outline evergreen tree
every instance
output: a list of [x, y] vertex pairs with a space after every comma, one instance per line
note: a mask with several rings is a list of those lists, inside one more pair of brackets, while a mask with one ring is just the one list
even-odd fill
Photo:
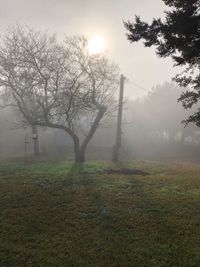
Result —
[[[171, 56], [173, 59], [176, 65], [185, 67], [185, 71], [173, 78], [181, 86], [186, 86], [189, 88], [180, 96], [179, 101], [182, 101], [184, 108], [191, 108], [192, 106], [200, 101], [200, 0], [163, 0], [165, 4], [169, 7], [169, 11], [165, 11], [165, 20], [155, 19], [149, 24], [141, 20], [139, 16], [136, 16], [134, 22], [128, 21], [124, 23], [126, 28], [128, 31], [127, 36], [129, 41], [136, 42], [143, 39], [145, 47], [155, 46], [157, 54], [161, 57], [166, 57]], [[200, 108], [198, 111], [189, 117], [186, 121], [186, 123], [193, 122], [200, 126]]]

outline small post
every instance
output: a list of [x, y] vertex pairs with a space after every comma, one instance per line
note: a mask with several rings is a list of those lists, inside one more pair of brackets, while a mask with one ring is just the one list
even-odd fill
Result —
[[118, 111], [117, 126], [116, 139], [115, 144], [113, 148], [113, 158], [112, 158], [114, 162], [118, 162], [119, 160], [119, 150], [121, 146], [121, 137], [122, 131], [121, 127], [122, 123], [122, 119], [123, 103], [124, 85], [125, 77], [122, 75], [121, 74], [120, 81], [120, 85], [119, 100]]

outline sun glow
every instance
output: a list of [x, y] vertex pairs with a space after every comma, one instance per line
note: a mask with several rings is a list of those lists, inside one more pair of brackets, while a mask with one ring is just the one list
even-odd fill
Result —
[[106, 42], [104, 38], [102, 36], [98, 35], [96, 36], [95, 36], [89, 40], [88, 45], [89, 53], [92, 54], [99, 54], [104, 52], [106, 48]]

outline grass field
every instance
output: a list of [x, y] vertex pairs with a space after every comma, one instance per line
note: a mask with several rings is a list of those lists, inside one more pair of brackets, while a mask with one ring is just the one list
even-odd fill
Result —
[[169, 164], [150, 162], [139, 162], [127, 163], [125, 167], [140, 169], [150, 173], [145, 176], [136, 175], [108, 174], [103, 171], [110, 168], [124, 168], [124, 163], [120, 166], [114, 166], [110, 163], [102, 162], [88, 162], [83, 166], [75, 167], [71, 162], [63, 162], [59, 163], [39, 163], [35, 164], [11, 163], [0, 163], [0, 267], [21, 267], [25, 266], [48, 267], [82, 266], [101, 267], [196, 267], [200, 267], [200, 169], [199, 165], [183, 164]]

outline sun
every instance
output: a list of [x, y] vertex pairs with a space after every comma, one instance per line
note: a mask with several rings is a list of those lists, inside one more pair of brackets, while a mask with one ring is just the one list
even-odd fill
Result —
[[106, 42], [104, 37], [100, 35], [97, 35], [93, 37], [89, 40], [88, 44], [88, 48], [89, 52], [91, 55], [103, 53], [105, 51], [106, 47]]

